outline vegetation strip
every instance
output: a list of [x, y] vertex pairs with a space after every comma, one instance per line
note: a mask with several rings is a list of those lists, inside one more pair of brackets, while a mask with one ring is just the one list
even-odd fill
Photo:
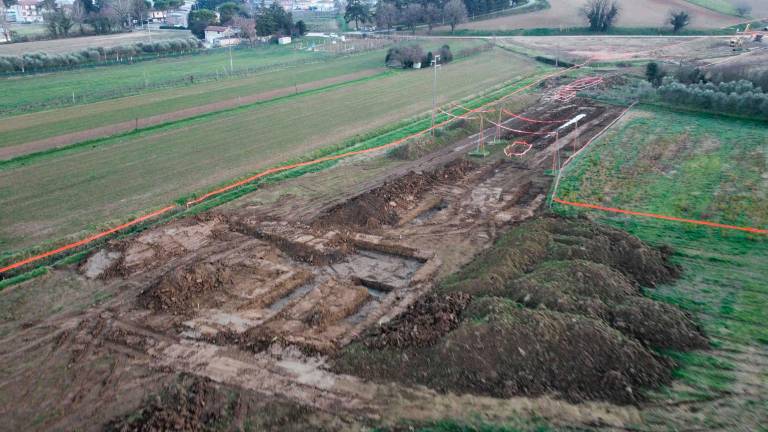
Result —
[[[252, 176], [207, 193], [198, 198], [186, 202], [187, 207], [198, 204], [207, 199], [216, 196], [264, 177], [293, 169], [315, 165], [351, 156], [374, 152], [397, 146], [408, 140], [421, 136], [454, 120], [450, 117], [437, 124], [394, 141], [383, 145], [360, 150], [356, 150], [299, 163], [268, 169]], [[104, 237], [176, 209], [177, 205], [171, 205], [144, 215], [118, 226], [91, 236], [79, 241], [15, 262], [0, 269], [0, 273], [4, 273], [52, 256], [64, 252], [86, 245]], [[486, 103], [458, 117], [461, 118], [478, 111], [489, 105], [496, 104], [505, 99], [528, 89], [550, 78], [565, 74], [574, 68], [569, 68], [546, 75], [527, 84], [498, 99]]]

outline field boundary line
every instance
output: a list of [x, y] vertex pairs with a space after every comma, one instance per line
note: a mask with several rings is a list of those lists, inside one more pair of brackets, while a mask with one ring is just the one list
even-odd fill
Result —
[[53, 154], [64, 152], [75, 152], [94, 145], [102, 145], [106, 142], [120, 138], [129, 137], [135, 134], [142, 134], [160, 130], [184, 127], [186, 123], [204, 121], [212, 117], [234, 113], [256, 107], [283, 102], [295, 98], [314, 95], [329, 90], [333, 90], [389, 76], [394, 72], [388, 71], [383, 72], [347, 81], [335, 83], [320, 87], [308, 89], [297, 93], [283, 95], [268, 99], [226, 108], [220, 110], [202, 113], [185, 118], [173, 120], [158, 124], [145, 126], [140, 128], [105, 136], [95, 138], [63, 146], [55, 147], [14, 157], [10, 159], [0, 160], [0, 171], [16, 168], [18, 164], [25, 164], [40, 158], [45, 158]]
[[580, 202], [570, 201], [563, 200], [559, 198], [554, 198], [554, 202], [564, 205], [621, 214], [671, 221], [731, 230], [747, 232], [757, 234], [768, 235], [768, 229], [761, 229], [752, 227], [748, 227], [724, 224], [694, 219], [681, 218], [677, 217], [647, 212], [642, 212], [616, 208]]
[[[267, 169], [246, 178], [209, 192], [197, 198], [185, 202], [187, 208], [200, 203], [212, 197], [244, 185], [269, 175], [286, 171], [296, 168], [305, 167], [356, 155], [371, 153], [400, 145], [404, 142], [424, 135], [455, 120], [454, 117], [386, 144], [365, 149], [350, 151], [335, 155], [327, 156], [308, 161]], [[83, 246], [137, 224], [179, 208], [175, 203], [159, 210], [143, 215], [123, 224], [90, 236], [78, 241], [35, 255], [0, 268], [0, 274], [10, 271], [49, 257]], [[572, 67], [547, 74], [494, 100], [487, 102], [457, 118], [463, 118], [482, 110], [486, 107], [498, 104], [510, 97], [529, 89], [548, 79], [565, 74], [582, 66], [577, 65]]]

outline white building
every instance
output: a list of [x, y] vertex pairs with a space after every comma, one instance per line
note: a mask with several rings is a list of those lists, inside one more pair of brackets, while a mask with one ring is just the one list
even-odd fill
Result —
[[42, 2], [38, 0], [19, 0], [18, 3], [13, 5], [6, 9], [6, 18], [8, 22], [25, 23], [43, 23], [43, 15]]
[[209, 26], [204, 29], [205, 39], [205, 45], [208, 47], [220, 47], [240, 44], [239, 33], [239, 28], [227, 26]]

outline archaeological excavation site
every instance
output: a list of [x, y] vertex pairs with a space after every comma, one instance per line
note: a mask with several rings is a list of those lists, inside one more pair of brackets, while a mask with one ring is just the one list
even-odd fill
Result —
[[[79, 259], [4, 292], [3, 311], [15, 319], [2, 324], [4, 382], [33, 382], [21, 393], [3, 400], [10, 430], [26, 429], [138, 431], [185, 430], [414, 430], [443, 422], [503, 421], [525, 429], [544, 419], [551, 428], [575, 426], [619, 430], [641, 421], [656, 392], [673, 385], [677, 361], [664, 353], [710, 349], [709, 338], [689, 312], [649, 295], [660, 285], [675, 283], [684, 271], [667, 247], [651, 246], [623, 230], [582, 217], [553, 213], [549, 192], [559, 179], [557, 168], [623, 115], [621, 108], [573, 96], [576, 92], [557, 79], [547, 82], [519, 115], [426, 150], [414, 147], [355, 157], [328, 169], [263, 187], [245, 197], [214, 209], [152, 225], [133, 234], [108, 240]], [[467, 156], [483, 136], [496, 138], [485, 158]], [[45, 296], [42, 307], [33, 296]], [[524, 132], [526, 142], [513, 139]]]

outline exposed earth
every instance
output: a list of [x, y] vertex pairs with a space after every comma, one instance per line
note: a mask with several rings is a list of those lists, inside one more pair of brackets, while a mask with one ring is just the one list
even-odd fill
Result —
[[[579, 124], [549, 135], [558, 125], [508, 120], [506, 127], [540, 134], [529, 137], [531, 151], [521, 158], [505, 158], [498, 143], [488, 158], [468, 160], [466, 153], [475, 148], [479, 136], [510, 139], [507, 132], [491, 128], [443, 146], [418, 159], [402, 161], [329, 191], [323, 183], [343, 174], [337, 166], [294, 183], [269, 186], [265, 193], [284, 191], [308, 181], [316, 190], [267, 202], [245, 201], [147, 230], [133, 237], [112, 241], [80, 263], [9, 289], [3, 296], [0, 359], [6, 366], [0, 375], [1, 415], [9, 430], [356, 430], [376, 426], [388, 428], [446, 418], [467, 418], [477, 413], [496, 420], [539, 417], [554, 425], [624, 428], [637, 423], [646, 392], [671, 382], [674, 362], [659, 351], [705, 349], [709, 344], [692, 317], [675, 307], [649, 299], [644, 292], [678, 277], [680, 269], [668, 261], [666, 250], [652, 248], [624, 232], [581, 219], [556, 218], [547, 212], [546, 193], [555, 178], [549, 173], [558, 149], [561, 159], [577, 151], [621, 114], [622, 109], [578, 98], [566, 103], [547, 101], [560, 82], [554, 81], [541, 90], [545, 96], [522, 114], [545, 121], [585, 115]], [[8, 391], [24, 382], [21, 392]]]

